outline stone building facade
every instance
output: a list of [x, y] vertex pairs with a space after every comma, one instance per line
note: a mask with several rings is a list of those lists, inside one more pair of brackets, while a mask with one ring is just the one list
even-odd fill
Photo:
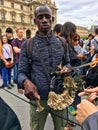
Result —
[[[24, 31], [24, 37], [28, 38], [34, 35], [35, 32], [37, 28], [36, 27], [34, 23], [34, 9], [39, 5], [45, 3], [49, 5], [49, 6], [52, 10], [54, 18], [53, 26], [54, 28], [54, 26], [57, 22], [57, 8], [55, 2], [51, 2], [51, 0], [0, 0], [0, 35], [5, 33], [5, 29], [8, 27], [11, 27], [13, 30], [15, 36], [15, 32], [16, 28], [20, 26], [23, 27]], [[88, 29], [86, 28], [77, 26], [77, 33], [81, 36], [87, 36], [88, 34]]]
[[5, 33], [5, 29], [8, 27], [11, 27], [13, 29], [14, 35], [15, 33], [16, 28], [20, 26], [23, 27], [24, 31], [24, 35], [27, 39], [28, 38], [34, 35], [35, 30], [37, 29], [34, 23], [34, 9], [39, 5], [45, 3], [49, 5], [49, 6], [52, 10], [54, 18], [53, 27], [56, 24], [57, 20], [57, 8], [55, 2], [52, 3], [51, 0], [0, 0], [0, 35], [4, 33]]
[[82, 37], [87, 37], [89, 33], [88, 28], [85, 27], [77, 26], [77, 33]]

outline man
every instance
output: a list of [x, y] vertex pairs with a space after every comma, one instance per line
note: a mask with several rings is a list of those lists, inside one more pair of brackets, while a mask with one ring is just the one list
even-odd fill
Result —
[[[16, 38], [12, 41], [12, 45], [14, 52], [14, 59], [15, 57], [14, 63], [15, 61], [14, 66], [14, 79], [16, 83], [17, 83], [17, 78], [18, 68], [20, 53], [22, 44], [25, 40], [23, 37], [23, 28], [22, 27], [18, 27], [16, 30], [16, 32], [17, 38]], [[18, 84], [16, 85], [18, 85], [17, 88], [18, 86], [18, 91], [19, 93], [23, 93], [22, 89], [21, 88]]]
[[96, 28], [95, 31], [95, 36], [91, 41], [90, 51], [92, 54], [96, 52], [97, 50], [98, 52], [98, 28]]
[[[64, 49], [61, 42], [56, 37], [51, 30], [52, 22], [53, 21], [52, 12], [50, 8], [46, 5], [40, 5], [40, 6], [36, 8], [34, 13], [35, 17], [34, 21], [38, 28], [38, 30], [35, 35], [32, 45], [32, 64], [30, 68], [28, 57], [27, 54], [27, 48], [26, 41], [22, 46], [20, 56], [19, 66], [18, 73], [18, 83], [23, 87], [25, 92], [25, 96], [32, 101], [33, 104], [36, 104], [36, 100], [34, 99], [40, 99], [40, 101], [41, 105], [46, 109], [38, 113], [36, 110], [36, 107], [32, 106], [30, 108], [31, 130], [44, 130], [44, 128], [48, 112], [50, 112], [53, 119], [54, 125], [54, 129], [57, 130], [64, 130], [64, 126], [65, 124], [64, 120], [52, 114], [53, 113], [57, 114], [61, 116], [65, 116], [65, 110], [61, 110], [61, 111], [52, 109], [47, 105], [48, 95], [50, 91], [50, 82], [45, 72], [42, 64], [41, 63], [40, 58], [38, 52], [39, 49], [44, 61], [46, 69], [48, 73], [52, 72], [56, 66], [60, 64], [64, 55]], [[63, 67], [63, 68], [61, 71], [61, 73], [63, 73], [67, 71], [69, 69], [67, 67]], [[29, 80], [28, 74], [32, 76], [31, 77]], [[67, 63], [70, 63], [66, 61], [64, 61]], [[35, 41], [36, 39], [36, 43]]]
[[6, 31], [6, 35], [8, 39], [8, 43], [11, 45], [13, 44], [11, 44], [14, 38], [13, 36], [13, 32], [12, 28], [8, 27], [7, 29], [6, 27], [5, 33]]
[[95, 104], [94, 98], [95, 99], [96, 99], [98, 92], [98, 87], [91, 89], [85, 89], [84, 92], [80, 93], [79, 96], [84, 96], [88, 94], [87, 101], [86, 99], [81, 101], [82, 102], [78, 105], [77, 106], [77, 113], [76, 118], [78, 122], [82, 125], [82, 130], [98, 130], [98, 108]]
[[63, 24], [56, 24], [54, 27], [53, 31], [55, 36], [59, 36], [60, 34], [61, 29], [62, 25]]
[[84, 41], [83, 42], [83, 47], [86, 51], [90, 51], [91, 41], [94, 37], [93, 34], [90, 33], [88, 36], [88, 39]]

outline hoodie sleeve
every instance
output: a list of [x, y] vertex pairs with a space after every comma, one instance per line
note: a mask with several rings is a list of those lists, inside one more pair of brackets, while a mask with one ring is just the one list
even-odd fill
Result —
[[91, 115], [83, 122], [81, 130], [98, 130], [98, 112], [95, 112], [95, 113]]

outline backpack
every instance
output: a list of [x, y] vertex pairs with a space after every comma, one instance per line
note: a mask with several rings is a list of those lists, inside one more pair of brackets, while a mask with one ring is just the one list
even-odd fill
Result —
[[98, 86], [98, 65], [93, 68], [89, 68], [85, 77], [84, 78], [84, 79], [86, 83], [85, 88], [90, 87], [88, 86], [94, 87]]

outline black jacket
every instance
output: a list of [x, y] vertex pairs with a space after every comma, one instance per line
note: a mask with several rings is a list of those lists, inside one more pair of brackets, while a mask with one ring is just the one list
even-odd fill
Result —
[[11, 106], [7, 106], [9, 105], [5, 103], [1, 97], [0, 98], [0, 130], [22, 130], [21, 125], [20, 127], [20, 123], [17, 117], [17, 116], [14, 111], [9, 107]]
[[[46, 100], [48, 97], [48, 96], [50, 89], [50, 84], [45, 73], [41, 63], [37, 52], [36, 49], [35, 43], [33, 43], [32, 54], [32, 65], [31, 70], [29, 70], [30, 68], [27, 54], [26, 41], [22, 46], [21, 50], [19, 66], [18, 73], [18, 82], [21, 87], [24, 80], [29, 78], [28, 75], [28, 73], [31, 73], [31, 81], [37, 86], [38, 92], [41, 98]], [[49, 73], [54, 70], [55, 67], [60, 64], [64, 55], [67, 55], [65, 56], [65, 60], [64, 64], [67, 65], [69, 65], [68, 57], [69, 56], [64, 53], [64, 47], [62, 45], [61, 41], [56, 38], [52, 32], [51, 33], [51, 34], [47, 36], [41, 36], [37, 33], [36, 32], [35, 39], [37, 39], [38, 48], [39, 48], [41, 54], [45, 64], [46, 68]]]

